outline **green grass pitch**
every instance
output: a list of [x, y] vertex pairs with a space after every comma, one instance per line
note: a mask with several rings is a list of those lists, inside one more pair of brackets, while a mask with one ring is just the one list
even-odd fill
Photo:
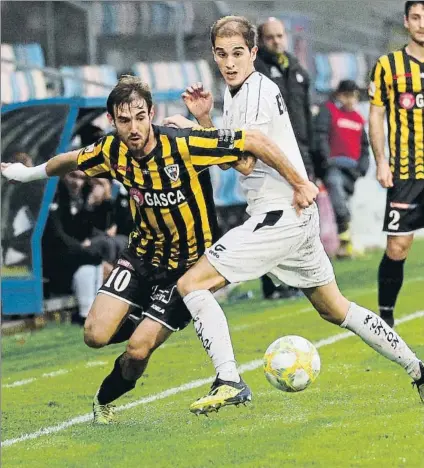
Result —
[[[249, 407], [225, 408], [208, 418], [192, 416], [188, 410], [190, 402], [207, 392], [213, 369], [191, 326], [172, 337], [165, 346], [154, 354], [146, 374], [134, 390], [117, 401], [122, 410], [117, 413], [117, 423], [107, 427], [95, 427], [89, 422], [92, 397], [103, 378], [110, 370], [123, 345], [117, 345], [98, 350], [89, 349], [83, 344], [81, 328], [68, 325], [51, 325], [38, 332], [2, 338], [2, 467], [224, 467], [229, 466], [252, 467], [424, 467], [424, 407], [404, 370], [380, 356], [355, 337], [343, 337], [337, 341], [321, 341], [346, 332], [323, 321], [310, 307], [306, 299], [291, 301], [262, 301], [258, 281], [241, 286], [254, 291], [254, 299], [224, 306], [229, 320], [238, 363], [244, 368], [243, 376], [253, 389], [254, 399]], [[296, 394], [286, 394], [271, 387], [264, 377], [260, 361], [268, 345], [277, 338], [289, 334], [298, 334], [316, 343], [320, 341], [321, 374], [311, 388]], [[424, 241], [417, 241], [406, 264], [404, 286], [398, 301], [396, 319], [407, 319], [398, 325], [397, 330], [417, 353], [424, 357], [424, 318], [414, 313], [424, 310]], [[350, 299], [376, 310], [376, 277], [381, 251], [354, 262], [335, 262], [340, 287]]]

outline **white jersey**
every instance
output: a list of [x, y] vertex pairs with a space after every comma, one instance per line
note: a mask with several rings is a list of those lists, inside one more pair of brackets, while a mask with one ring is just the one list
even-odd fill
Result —
[[[258, 72], [254, 72], [246, 80], [236, 94], [232, 97], [228, 87], [225, 92], [224, 103], [223, 128], [236, 129], [256, 129], [261, 131], [269, 137], [279, 146], [296, 169], [303, 177], [308, 178], [290, 120], [285, 103], [277, 85], [265, 76]], [[292, 206], [293, 190], [289, 183], [273, 169], [258, 160], [252, 173], [248, 176], [241, 176], [241, 183], [248, 205], [247, 211], [250, 215], [261, 214], [276, 210], [286, 209]]]

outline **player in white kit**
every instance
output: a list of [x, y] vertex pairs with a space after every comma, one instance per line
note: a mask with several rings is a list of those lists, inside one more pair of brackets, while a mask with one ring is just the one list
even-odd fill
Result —
[[[293, 206], [293, 187], [274, 170], [262, 163], [251, 159], [244, 168], [239, 165], [238, 170], [246, 175], [240, 179], [247, 199], [249, 219], [242, 225], [231, 230], [215, 243], [197, 263], [180, 278], [177, 287], [193, 317], [196, 331], [216, 369], [217, 377], [209, 393], [192, 404], [190, 410], [196, 414], [219, 410], [222, 406], [242, 403], [251, 400], [251, 391], [238, 374], [225, 314], [211, 293], [230, 283], [256, 279], [269, 272], [288, 285], [301, 288], [313, 305], [323, 318], [355, 333], [380, 354], [401, 365], [414, 380], [422, 399], [424, 398], [424, 366], [398, 334], [374, 313], [346, 299], [339, 290], [335, 280], [332, 266], [321, 243], [319, 235], [319, 215], [315, 204], [298, 213]], [[268, 135], [284, 152], [297, 173], [305, 180], [307, 176], [292, 128], [286, 106], [277, 86], [269, 79], [254, 70], [254, 62], [256, 55], [256, 29], [243, 17], [225, 17], [213, 25], [211, 35], [214, 58], [227, 84], [224, 102], [224, 128], [242, 128], [257, 129]], [[183, 96], [188, 108], [203, 127], [213, 126], [209, 113], [212, 107], [212, 96], [199, 83], [187, 89]], [[182, 126], [193, 124], [178, 117], [168, 119], [168, 123]]]

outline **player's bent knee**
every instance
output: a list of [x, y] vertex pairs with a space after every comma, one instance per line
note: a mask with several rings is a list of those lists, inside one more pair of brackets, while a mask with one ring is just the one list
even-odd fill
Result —
[[129, 358], [138, 361], [142, 361], [150, 357], [150, 356], [154, 350], [154, 345], [147, 342], [139, 342], [134, 344], [130, 341], [127, 346], [126, 351]]
[[386, 252], [389, 258], [393, 260], [402, 260], [406, 258], [412, 243], [412, 236], [393, 236], [388, 238], [387, 247]]
[[106, 335], [107, 334], [97, 326], [86, 321], [84, 328], [84, 341], [87, 346], [91, 348], [101, 348], [105, 346], [109, 343], [111, 337]]
[[190, 279], [191, 274], [186, 274], [177, 280], [177, 289], [179, 293], [182, 297], [184, 297], [188, 294], [196, 290], [196, 283]]

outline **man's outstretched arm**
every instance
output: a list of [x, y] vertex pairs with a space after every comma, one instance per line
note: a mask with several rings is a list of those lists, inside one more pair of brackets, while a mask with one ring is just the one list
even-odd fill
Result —
[[77, 150], [60, 154], [52, 158], [46, 163], [33, 167], [27, 167], [20, 163], [1, 163], [1, 172], [4, 177], [12, 181], [23, 182], [23, 183], [43, 179], [54, 176], [62, 176], [77, 169], [77, 165], [78, 155], [81, 150]]

